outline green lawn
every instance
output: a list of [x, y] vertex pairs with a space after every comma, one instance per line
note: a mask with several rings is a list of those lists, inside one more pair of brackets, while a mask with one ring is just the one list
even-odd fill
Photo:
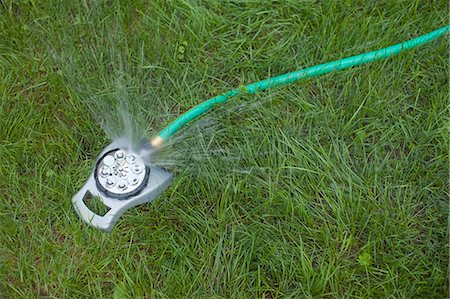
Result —
[[59, 1], [0, 1], [0, 298], [50, 297], [132, 298], [341, 298], [380, 297], [403, 298], [448, 298], [448, 278], [448, 162], [449, 36], [394, 58], [308, 80], [255, 95], [245, 95], [231, 101], [177, 135], [157, 160], [176, 175], [171, 187], [153, 203], [127, 211], [110, 235], [84, 225], [75, 214], [70, 200], [89, 175], [97, 154], [112, 138], [126, 129], [127, 114], [139, 131], [150, 137], [181, 113], [208, 98], [239, 86], [294, 70], [391, 45], [442, 27], [448, 20], [447, 1], [268, 1], [244, 0]]

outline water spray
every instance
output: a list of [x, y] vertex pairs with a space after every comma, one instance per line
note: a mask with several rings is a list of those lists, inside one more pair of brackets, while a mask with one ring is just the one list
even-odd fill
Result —
[[[370, 52], [322, 64], [285, 74], [247, 85], [210, 99], [189, 110], [177, 118], [150, 141], [144, 141], [138, 151], [124, 138], [115, 140], [102, 151], [97, 159], [93, 170], [86, 183], [72, 199], [73, 204], [79, 216], [90, 225], [107, 232], [112, 230], [115, 224], [124, 212], [133, 207], [153, 200], [168, 188], [174, 176], [151, 162], [151, 157], [162, 145], [165, 141], [187, 124], [203, 115], [214, 107], [226, 102], [231, 98], [246, 93], [255, 94], [256, 92], [293, 83], [299, 80], [318, 76], [334, 71], [345, 69], [390, 57], [425, 44], [442, 36], [450, 30], [450, 26], [446, 26], [437, 30], [402, 43]], [[96, 214], [88, 208], [85, 202], [88, 197], [96, 197], [110, 210], [103, 216]]]

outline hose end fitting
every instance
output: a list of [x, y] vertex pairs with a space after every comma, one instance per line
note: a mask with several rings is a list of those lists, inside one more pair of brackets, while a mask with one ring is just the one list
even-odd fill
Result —
[[150, 143], [151, 143], [152, 147], [157, 148], [158, 148], [162, 145], [163, 139], [159, 136], [157, 136], [153, 138]]

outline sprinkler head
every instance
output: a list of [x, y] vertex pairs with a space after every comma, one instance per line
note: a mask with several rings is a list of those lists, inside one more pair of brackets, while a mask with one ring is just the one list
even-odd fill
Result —
[[[163, 169], [152, 164], [146, 163], [144, 158], [150, 156], [154, 150], [148, 142], [137, 152], [132, 150], [128, 142], [124, 139], [119, 139], [107, 146], [101, 153], [97, 159], [93, 170], [87, 181], [77, 194], [73, 197], [72, 202], [78, 215], [88, 224], [104, 231], [108, 232], [112, 230], [115, 224], [124, 212], [133, 207], [151, 201], [161, 194], [170, 184], [172, 179], [172, 175]], [[102, 216], [96, 214], [87, 207], [86, 202], [91, 197], [97, 197], [109, 209], [107, 213]]]
[[150, 172], [150, 167], [147, 166], [141, 158], [132, 152], [120, 149], [115, 149], [106, 153], [97, 161], [94, 173], [94, 176], [98, 189], [110, 197], [124, 200], [138, 194], [145, 188]]

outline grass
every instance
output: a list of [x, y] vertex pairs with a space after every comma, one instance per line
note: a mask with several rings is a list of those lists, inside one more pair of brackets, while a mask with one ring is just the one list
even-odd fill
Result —
[[446, 25], [448, 8], [444, 1], [293, 1], [185, 1], [58, 1], [2, 1], [0, 7], [0, 241], [0, 298], [59, 297], [237, 298], [246, 297], [273, 298], [339, 298], [343, 297], [448, 298], [448, 285], [448, 36], [392, 59], [316, 78], [253, 96], [243, 96], [223, 106], [181, 134], [169, 148], [173, 153], [165, 158], [176, 176], [170, 188], [153, 203], [127, 211], [110, 235], [88, 227], [76, 217], [70, 199], [87, 178], [96, 156], [114, 134], [124, 128], [115, 106], [130, 113], [137, 126], [150, 136], [179, 114], [203, 100], [237, 86], [282, 73], [394, 44]]

